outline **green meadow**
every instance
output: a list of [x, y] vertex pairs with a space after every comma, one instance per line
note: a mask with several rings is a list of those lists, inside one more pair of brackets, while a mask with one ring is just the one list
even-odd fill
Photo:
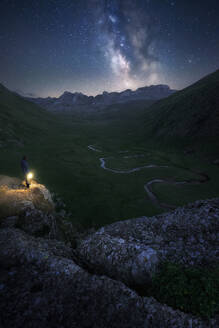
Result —
[[[67, 117], [51, 116], [47, 129], [37, 134], [33, 134], [27, 139], [24, 148], [13, 145], [1, 149], [0, 173], [12, 176], [22, 176], [20, 169], [20, 160], [23, 154], [27, 155], [30, 165], [36, 176], [36, 180], [45, 185], [53, 192], [63, 199], [74, 223], [87, 227], [93, 226], [98, 227], [115, 221], [142, 216], [152, 216], [166, 211], [152, 203], [144, 188], [145, 184], [154, 179], [166, 179], [177, 181], [199, 180], [200, 176], [192, 171], [205, 172], [211, 179], [207, 182], [199, 184], [173, 185], [166, 183], [152, 185], [152, 189], [159, 201], [172, 205], [182, 205], [195, 200], [219, 196], [219, 168], [215, 165], [209, 163], [208, 159], [196, 152], [191, 155], [185, 155], [183, 146], [181, 149], [175, 145], [163, 146], [139, 138], [139, 130], [135, 136], [136, 122], [127, 120], [116, 119], [82, 119], [72, 116]], [[117, 170], [127, 170], [152, 164], [165, 167], [158, 167], [146, 168], [130, 173], [116, 173], [105, 170], [100, 167], [100, 158], [105, 158], [105, 167]], [[100, 153], [87, 148], [92, 144]]]
[[[85, 227], [99, 227], [115, 221], [142, 216], [152, 216], [168, 210], [154, 204], [143, 186], [155, 179], [166, 180], [162, 183], [155, 183], [150, 186], [151, 190], [157, 198], [158, 202], [178, 206], [200, 199], [219, 197], [219, 167], [213, 163], [219, 156], [219, 138], [199, 135], [171, 136], [171, 129], [165, 121], [165, 112], [186, 127], [187, 120], [184, 125], [182, 117], [183, 108], [187, 106], [186, 99], [191, 93], [197, 97], [203, 93], [203, 88], [210, 92], [208, 87], [209, 77], [195, 86], [189, 88], [151, 106], [152, 101], [146, 102], [140, 101], [127, 104], [114, 105], [102, 111], [91, 113], [77, 113], [69, 115], [53, 114], [42, 109], [0, 86], [0, 174], [21, 177], [20, 161], [23, 155], [26, 155], [37, 180], [63, 200], [70, 215], [70, 220], [76, 224]], [[157, 167], [144, 168], [130, 173], [122, 173], [117, 171], [125, 171], [143, 167], [149, 165], [156, 165]], [[105, 167], [116, 171], [103, 170], [100, 166], [100, 158], [105, 158]], [[209, 81], [215, 84], [218, 80], [218, 71]], [[198, 183], [203, 177], [203, 173], [210, 178], [206, 182]], [[88, 149], [89, 144], [99, 151]], [[176, 109], [174, 103], [179, 107], [179, 117]], [[173, 184], [184, 180], [185, 184]], [[215, 103], [209, 100], [209, 107]], [[160, 123], [157, 119], [162, 116]]]

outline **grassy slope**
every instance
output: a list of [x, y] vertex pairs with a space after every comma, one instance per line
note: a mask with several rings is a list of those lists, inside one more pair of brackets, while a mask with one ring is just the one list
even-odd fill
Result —
[[1, 85], [0, 86], [0, 132], [1, 142], [6, 145], [17, 145], [17, 141], [21, 142], [22, 144], [26, 145], [31, 143], [33, 139], [44, 136], [48, 135], [48, 130], [51, 125], [56, 126], [56, 119], [50, 114], [46, 112], [39, 107], [34, 104], [27, 101], [16, 94], [11, 92]]
[[150, 107], [150, 114], [147, 115], [145, 119], [145, 127], [149, 135], [165, 138], [174, 136], [195, 138], [206, 137], [212, 137], [219, 136], [219, 70], [218, 70], [189, 87], [182, 90], [163, 100], [158, 101], [158, 102]]
[[[78, 117], [57, 118], [1, 86], [0, 91], [0, 117], [1, 141], [4, 147], [1, 150], [1, 158], [0, 165], [1, 173], [16, 176], [22, 176], [20, 169], [20, 160], [23, 154], [27, 155], [32, 168], [34, 169], [38, 180], [46, 185], [51, 189], [61, 194], [71, 209], [76, 220], [81, 222], [100, 221], [104, 221], [105, 211], [108, 212], [106, 216], [106, 220], [113, 217], [120, 217], [119, 204], [119, 200], [114, 207], [113, 200], [114, 197], [112, 187], [113, 183], [106, 173], [99, 168], [99, 159], [96, 158], [95, 154], [88, 150], [87, 146], [93, 142], [100, 142], [100, 136], [104, 135], [107, 142], [108, 147], [114, 147], [116, 139], [116, 148], [117, 150], [118, 140], [123, 131], [125, 123], [121, 118], [116, 122], [107, 111], [104, 113], [102, 119], [97, 118], [92, 120], [86, 117], [82, 120]], [[18, 141], [22, 143], [22, 148], [17, 143]], [[114, 179], [114, 187], [118, 181]]]
[[[176, 149], [174, 142], [162, 146], [150, 138], [145, 139], [146, 132], [144, 123], [146, 115], [151, 115], [151, 109], [145, 107], [141, 102], [127, 105], [117, 105], [100, 114], [86, 115], [82, 118], [78, 115], [66, 116], [55, 116], [42, 110], [38, 107], [1, 87], [0, 92], [0, 127], [3, 132], [5, 147], [1, 149], [0, 173], [15, 176], [21, 176], [19, 164], [21, 156], [25, 153], [28, 157], [32, 168], [36, 170], [36, 174], [38, 181], [48, 186], [49, 189], [58, 193], [64, 199], [71, 211], [73, 221], [88, 226], [95, 225], [100, 226], [118, 219], [123, 219], [146, 215], [152, 215], [162, 212], [151, 203], [143, 188], [145, 183], [154, 178], [172, 178], [180, 180], [198, 177], [179, 167], [188, 167], [207, 172], [211, 177], [211, 181], [203, 185], [187, 186], [179, 190], [173, 186], [159, 185], [154, 186], [161, 199], [172, 204], [184, 204], [191, 200], [217, 196], [219, 192], [219, 171], [217, 167], [210, 164], [200, 158], [198, 153], [192, 156], [185, 156], [181, 148]], [[107, 166], [122, 169], [128, 169], [150, 163], [171, 165], [170, 169], [155, 169], [145, 170], [126, 175], [115, 174], [101, 169], [99, 157], [108, 157], [114, 156], [107, 161]], [[7, 123], [13, 132], [13, 138], [22, 140], [24, 147], [19, 147], [14, 143], [8, 142]], [[119, 151], [129, 150], [128, 155], [145, 154], [145, 158], [124, 159]], [[86, 147], [91, 144], [95, 145], [102, 149], [102, 153], [94, 153]]]
[[[144, 105], [135, 103], [133, 111], [133, 105], [118, 105], [112, 110], [99, 115], [86, 116], [82, 118], [77, 116], [56, 117], [0, 87], [0, 142], [5, 146], [1, 149], [0, 162], [0, 174], [7, 174], [13, 176], [21, 176], [19, 164], [21, 156], [25, 153], [28, 157], [31, 165], [36, 171], [37, 179], [51, 190], [59, 193], [72, 211], [72, 221], [87, 226], [101, 226], [112, 222], [118, 219], [125, 219], [140, 216], [157, 214], [162, 211], [152, 204], [145, 192], [143, 187], [146, 182], [154, 178], [173, 178], [179, 181], [198, 177], [183, 168], [188, 168], [207, 172], [212, 180], [201, 185], [187, 185], [179, 187], [170, 185], [154, 185], [154, 189], [161, 200], [171, 204], [182, 205], [197, 199], [219, 196], [219, 168], [211, 164], [200, 156], [200, 151], [186, 157], [183, 152], [184, 141], [181, 147], [173, 141], [163, 145], [150, 138], [144, 139], [146, 133], [144, 121], [149, 109], [144, 110]], [[212, 292], [218, 280], [216, 271], [201, 272], [187, 269], [183, 271], [181, 267], [167, 265], [160, 276], [154, 277], [153, 283], [144, 295], [156, 297], [160, 301], [185, 311], [200, 315], [209, 316], [214, 314], [218, 302], [214, 293], [200, 293], [196, 292], [210, 287]], [[118, 169], [127, 169], [152, 163], [160, 165], [167, 165], [171, 168], [150, 169], [141, 171], [128, 175], [115, 174], [99, 169], [99, 156], [104, 157], [113, 157], [106, 161], [109, 166]], [[99, 154], [87, 149], [88, 144], [92, 144], [103, 151]], [[127, 159], [123, 157], [143, 153], [144, 157]], [[217, 156], [218, 150], [212, 146], [211, 156]], [[15, 141], [9, 139], [22, 141], [24, 147], [19, 147]], [[205, 147], [209, 148], [209, 142], [205, 140]], [[129, 153], [118, 153], [128, 149]], [[141, 285], [141, 293], [145, 291]], [[197, 286], [193, 291], [191, 287]]]

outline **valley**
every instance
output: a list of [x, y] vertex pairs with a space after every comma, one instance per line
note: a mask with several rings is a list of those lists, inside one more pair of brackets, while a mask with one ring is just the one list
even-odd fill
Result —
[[[0, 95], [1, 114], [0, 127], [5, 138], [0, 140], [5, 143], [1, 148], [0, 170], [3, 175], [22, 177], [20, 169], [20, 159], [25, 153], [38, 182], [44, 184], [66, 204], [66, 215], [75, 224], [86, 228], [93, 227], [99, 227], [117, 221], [136, 217], [156, 215], [175, 207], [185, 205], [196, 200], [217, 197], [219, 193], [219, 168], [214, 162], [218, 160], [219, 139], [215, 129], [215, 137], [206, 131], [208, 125], [207, 121], [200, 124], [205, 125], [205, 136], [199, 135], [170, 135], [173, 131], [171, 127], [167, 130], [168, 119], [164, 120], [164, 114], [170, 103], [169, 113], [177, 118], [185, 105], [185, 92], [197, 102], [198, 93], [209, 92], [217, 88], [219, 71], [197, 83], [196, 87], [192, 86], [186, 91], [181, 91], [153, 105], [143, 102], [113, 105], [100, 113], [76, 114], [53, 114], [42, 109], [3, 88]], [[209, 106], [217, 106], [217, 95], [215, 91], [208, 98]], [[6, 123], [10, 124], [14, 140], [19, 140], [20, 145], [7, 136], [8, 129]], [[184, 121], [180, 115], [181, 126], [187, 126], [188, 119], [185, 114]], [[210, 122], [216, 127], [216, 117], [209, 116]], [[175, 110], [175, 101], [179, 107], [179, 112]], [[155, 132], [160, 123], [159, 135]], [[217, 107], [213, 111], [217, 113]]]
[[219, 1], [161, 1], [143, 0], [27, 1], [1, 0], [0, 5], [0, 260], [0, 328], [219, 328], [219, 64], [218, 20]]
[[[219, 171], [217, 166], [210, 163], [198, 153], [191, 155], [184, 155], [183, 148], [177, 150], [174, 146], [170, 149], [162, 147], [154, 142], [154, 146], [140, 143], [137, 135], [135, 140], [120, 122], [92, 121], [81, 120], [77, 122], [68, 122], [64, 120], [46, 136], [39, 136], [36, 142], [33, 137], [31, 142], [21, 149], [16, 147], [2, 151], [3, 156], [1, 160], [1, 173], [13, 176], [21, 176], [19, 162], [22, 155], [27, 154], [31, 167], [35, 172], [37, 181], [45, 185], [60, 197], [66, 205], [72, 222], [83, 227], [99, 227], [120, 220], [142, 216], [150, 216], [161, 213], [172, 207], [183, 205], [195, 200], [216, 197], [219, 192]], [[199, 176], [204, 172], [210, 179], [204, 183], [198, 183], [203, 177]], [[89, 141], [92, 141], [94, 149], [88, 149]], [[163, 183], [157, 183], [160, 179]], [[155, 195], [155, 201], [151, 195]], [[193, 183], [183, 183], [191, 181]]]

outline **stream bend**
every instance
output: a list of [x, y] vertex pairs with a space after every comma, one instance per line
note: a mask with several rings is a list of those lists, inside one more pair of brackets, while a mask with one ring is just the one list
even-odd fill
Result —
[[[209, 176], [206, 173], [198, 172], [194, 170], [186, 168], [181, 167], [181, 168], [199, 176], [198, 180], [193, 179], [182, 181], [177, 181], [170, 179], [153, 179], [147, 182], [144, 186], [144, 188], [148, 196], [152, 202], [154, 204], [158, 207], [162, 208], [163, 209], [175, 209], [176, 207], [175, 205], [171, 205], [166, 203], [160, 202], [158, 198], [152, 190], [152, 186], [153, 184], [162, 183], [174, 185], [197, 184], [201, 184], [206, 182], [210, 180]], [[106, 160], [114, 157], [109, 157], [105, 158], [101, 157], [100, 159], [99, 157], [100, 163], [100, 167], [105, 170], [112, 172], [116, 174], [129, 174], [143, 169], [156, 168], [168, 168], [171, 166], [160, 166], [155, 164], [151, 164], [134, 168], [127, 170], [123, 170], [113, 169], [106, 166]], [[144, 155], [140, 154], [140, 155], [127, 156], [123, 156], [123, 158], [143, 157]], [[88, 149], [98, 152], [102, 152], [94, 147], [94, 146], [91, 145], [87, 147], [90, 148]]]

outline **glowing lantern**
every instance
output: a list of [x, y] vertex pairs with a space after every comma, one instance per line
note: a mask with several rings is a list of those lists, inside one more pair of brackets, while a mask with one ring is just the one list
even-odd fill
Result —
[[30, 171], [27, 175], [27, 179], [30, 180], [33, 178], [33, 173], [31, 172]]

